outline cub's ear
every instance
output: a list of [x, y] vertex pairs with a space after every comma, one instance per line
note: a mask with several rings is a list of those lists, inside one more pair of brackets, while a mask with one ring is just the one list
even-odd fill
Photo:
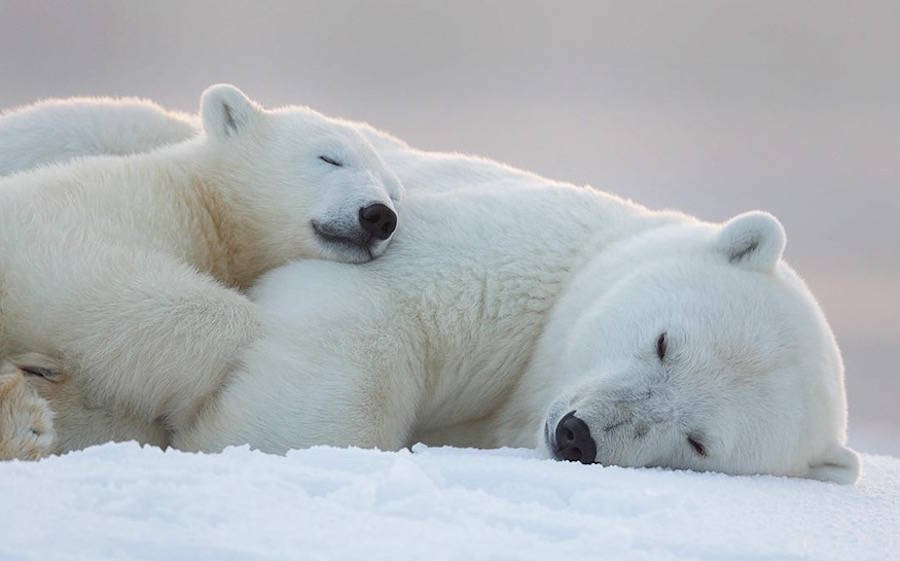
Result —
[[773, 270], [782, 257], [786, 242], [786, 236], [783, 226], [773, 215], [760, 211], [750, 211], [736, 216], [724, 224], [717, 238], [717, 249], [725, 255], [730, 263], [754, 270], [768, 272]]
[[219, 84], [208, 87], [202, 94], [200, 104], [200, 112], [204, 131], [209, 135], [220, 140], [239, 135], [254, 123], [262, 111], [261, 107], [250, 99], [240, 90], [234, 86], [227, 84]]
[[811, 479], [842, 484], [851, 484], [856, 482], [860, 474], [861, 468], [858, 454], [848, 447], [836, 444], [826, 453], [824, 457], [814, 464], [810, 465], [810, 470], [807, 477]]

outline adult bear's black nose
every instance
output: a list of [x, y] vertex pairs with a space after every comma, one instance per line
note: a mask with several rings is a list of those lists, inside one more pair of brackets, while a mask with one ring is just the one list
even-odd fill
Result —
[[359, 222], [361, 227], [375, 238], [381, 240], [385, 240], [391, 236], [395, 229], [397, 224], [397, 214], [384, 204], [376, 203], [360, 209], [359, 214]]
[[555, 432], [555, 439], [553, 447], [554, 455], [557, 460], [574, 461], [579, 461], [586, 464], [593, 463], [596, 457], [596, 445], [590, 434], [589, 428], [584, 421], [575, 416], [575, 410], [564, 416], [558, 423]]

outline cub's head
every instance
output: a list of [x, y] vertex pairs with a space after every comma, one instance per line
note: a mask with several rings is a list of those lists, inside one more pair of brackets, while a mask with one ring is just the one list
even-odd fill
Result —
[[721, 226], [692, 224], [663, 228], [612, 250], [575, 284], [599, 287], [587, 306], [571, 313], [565, 344], [558, 349], [558, 371], [564, 379], [546, 417], [539, 439], [556, 458], [628, 466], [659, 466], [740, 474], [767, 473], [849, 483], [856, 480], [860, 468], [856, 454], [844, 446], [846, 415], [842, 360], [823, 313], [801, 279], [781, 260], [786, 238], [781, 224], [770, 214], [756, 212], [740, 215]]
[[202, 96], [200, 113], [206, 141], [216, 155], [225, 181], [235, 188], [229, 193], [250, 216], [259, 217], [253, 235], [260, 237], [255, 244], [285, 261], [296, 258], [310, 257], [349, 262], [364, 262], [380, 256], [385, 250], [397, 225], [396, 204], [403, 190], [398, 179], [386, 166], [370, 143], [351, 125], [322, 115], [304, 107], [288, 107], [266, 111], [232, 85], [215, 85], [206, 90]]

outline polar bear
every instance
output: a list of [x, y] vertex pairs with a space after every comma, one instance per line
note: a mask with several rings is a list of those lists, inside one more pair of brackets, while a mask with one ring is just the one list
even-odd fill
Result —
[[239, 442], [274, 453], [319, 444], [350, 445], [396, 449], [421, 441], [435, 445], [536, 447], [552, 458], [610, 465], [683, 468], [739, 474], [778, 474], [851, 484], [859, 474], [859, 458], [846, 445], [846, 405], [841, 357], [832, 333], [813, 295], [783, 259], [786, 236], [779, 221], [765, 212], [748, 212], [721, 224], [706, 223], [680, 213], [655, 211], [596, 190], [552, 181], [484, 159], [419, 151], [370, 127], [358, 125], [407, 188], [400, 210], [405, 218], [386, 256], [361, 268], [317, 260], [293, 263], [267, 273], [249, 293], [262, 311], [261, 335], [240, 354], [240, 366], [203, 408], [195, 422], [174, 434], [172, 444], [181, 449], [214, 451]]
[[453, 174], [449, 157], [424, 155], [416, 167], [387, 156], [409, 190], [403, 206], [404, 224], [386, 257], [359, 270], [337, 263], [301, 262], [272, 271], [251, 292], [251, 297], [266, 313], [262, 336], [241, 355], [242, 371], [232, 377], [191, 427], [173, 435], [175, 448], [211, 451], [242, 442], [275, 453], [316, 444], [348, 445], [396, 449], [419, 442], [480, 447], [517, 446], [538, 447], [557, 459], [626, 466], [660, 466], [741, 474], [775, 474], [849, 483], [857, 479], [858, 456], [845, 446], [846, 414], [842, 364], [832, 333], [807, 287], [782, 259], [785, 236], [775, 217], [758, 211], [738, 216], [720, 226], [676, 214], [654, 212], [593, 190], [556, 184], [507, 169], [476, 160], [457, 159], [456, 178], [470, 172], [469, 187], [434, 195], [427, 188], [436, 175]]
[[203, 134], [161, 150], [133, 156], [100, 156], [12, 175], [0, 181], [0, 358], [30, 353], [53, 358], [73, 380], [60, 386], [80, 392], [90, 409], [104, 409], [174, 429], [183, 426], [234, 367], [239, 351], [261, 333], [258, 309], [241, 292], [267, 270], [299, 257], [318, 257], [360, 264], [382, 254], [398, 221], [394, 209], [403, 187], [356, 128], [300, 107], [264, 110], [233, 86], [219, 85], [205, 91], [200, 102]]

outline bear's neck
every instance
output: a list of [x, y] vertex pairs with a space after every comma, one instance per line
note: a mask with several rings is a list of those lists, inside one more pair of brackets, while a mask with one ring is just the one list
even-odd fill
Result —
[[[584, 224], [585, 243], [572, 262], [565, 281], [561, 283], [553, 305], [548, 308], [542, 318], [541, 328], [529, 345], [530, 355], [524, 367], [516, 372], [512, 390], [495, 400], [496, 409], [478, 426], [478, 438], [469, 444], [480, 447], [497, 447], [506, 446], [535, 447], [548, 408], [561, 391], [554, 378], [559, 364], [555, 359], [559, 347], [550, 345], [550, 355], [543, 346], [561, 339], [559, 329], [566, 331], [573, 321], [577, 321], [580, 316], [571, 317], [570, 311], [559, 309], [560, 300], [570, 294], [579, 294], [587, 281], [593, 287], [606, 281], [590, 275], [591, 264], [613, 246], [632, 240], [650, 231], [693, 220], [688, 215], [672, 211], [652, 211], [646, 208], [604, 193], [597, 193], [598, 197], [594, 204], [593, 222], [589, 217]], [[579, 235], [577, 229], [567, 229], [574, 237], [565, 245], [570, 246]], [[583, 201], [584, 208], [591, 208], [591, 202]], [[543, 362], [551, 357], [552, 366]]]
[[207, 249], [209, 267], [205, 270], [227, 285], [240, 290], [248, 289], [264, 272], [280, 264], [268, 254], [262, 240], [260, 220], [239, 204], [231, 194], [238, 187], [230, 183], [228, 179], [207, 174], [200, 174], [192, 178], [192, 187], [196, 192], [200, 221], [206, 225], [203, 243]]
[[254, 214], [254, 206], [243, 201], [240, 194], [248, 191], [236, 178], [238, 174], [230, 172], [227, 158], [198, 142], [196, 146], [188, 147], [174, 163], [174, 168], [182, 170], [180, 181], [186, 185], [186, 196], [191, 213], [190, 219], [200, 235], [196, 243], [196, 262], [192, 264], [228, 286], [241, 290], [248, 289], [262, 274], [283, 262], [263, 241], [265, 218]]
[[[422, 422], [412, 438], [434, 443], [482, 446], [491, 444], [496, 430], [494, 415], [514, 390], [532, 361], [532, 354], [559, 299], [573, 278], [590, 260], [611, 245], [676, 219], [593, 189], [559, 184], [524, 174], [519, 178], [449, 193], [421, 200], [412, 192], [405, 207], [409, 239], [414, 244], [429, 239], [421, 251], [427, 254], [460, 256], [424, 279], [433, 285], [432, 276], [442, 280], [430, 291], [417, 291], [416, 302], [424, 302], [421, 317], [434, 317], [435, 325], [428, 329], [426, 348], [438, 349], [442, 359], [426, 365], [426, 386], [436, 388], [422, 409]], [[440, 218], [455, 214], [453, 209], [467, 209], [454, 231], [477, 234], [447, 242], [445, 232], [434, 232], [433, 225], [442, 223]], [[407, 251], [400, 246], [406, 240], [398, 239], [392, 248], [400, 257], [388, 259], [406, 276], [416, 275], [401, 262]], [[448, 302], [474, 302], [476, 307], [448, 306]]]

